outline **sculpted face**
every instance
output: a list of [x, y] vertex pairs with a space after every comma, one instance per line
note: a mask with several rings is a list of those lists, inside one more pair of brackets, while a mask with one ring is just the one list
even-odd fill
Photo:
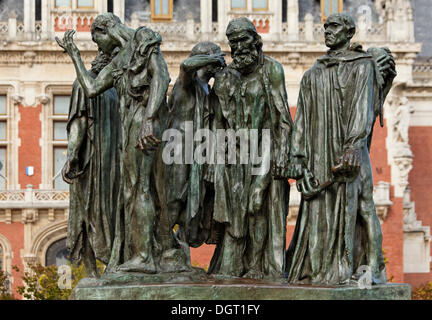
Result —
[[325, 31], [325, 45], [331, 49], [336, 50], [341, 48], [345, 46], [349, 42], [353, 35], [347, 30], [343, 22], [341, 17], [336, 15], [331, 15], [326, 21], [324, 25]]
[[240, 71], [246, 69], [251, 66], [257, 64], [259, 55], [256, 45], [255, 38], [250, 32], [246, 31], [242, 31], [234, 33], [228, 37], [229, 43], [231, 50], [233, 61], [233, 67]]
[[97, 47], [103, 51], [103, 52], [107, 54], [111, 54], [116, 47], [118, 45], [113, 40], [107, 33], [105, 28], [102, 28], [96, 27], [93, 32], [92, 35], [92, 40], [99, 46]]

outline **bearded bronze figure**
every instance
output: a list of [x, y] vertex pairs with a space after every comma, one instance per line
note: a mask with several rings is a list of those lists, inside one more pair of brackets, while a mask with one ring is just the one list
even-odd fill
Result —
[[[218, 129], [237, 131], [243, 129], [252, 132], [256, 129], [257, 135], [250, 134], [251, 140], [257, 140], [262, 147], [258, 150], [251, 150], [251, 159], [261, 153], [263, 162], [268, 162], [269, 166], [254, 173], [254, 161], [243, 163], [216, 164], [214, 181], [215, 193], [214, 220], [223, 226], [223, 231], [210, 264], [209, 272], [216, 275], [252, 278], [261, 278], [282, 277], [285, 247], [286, 219], [288, 209], [289, 187], [285, 170], [288, 164], [289, 146], [292, 122], [288, 106], [284, 72], [282, 65], [262, 52], [263, 43], [253, 23], [245, 17], [230, 21], [226, 32], [231, 50], [233, 62], [216, 76], [214, 87], [219, 102], [215, 105], [215, 122]], [[239, 160], [241, 143], [236, 143], [235, 152]], [[263, 140], [265, 130], [269, 133], [269, 141]]]

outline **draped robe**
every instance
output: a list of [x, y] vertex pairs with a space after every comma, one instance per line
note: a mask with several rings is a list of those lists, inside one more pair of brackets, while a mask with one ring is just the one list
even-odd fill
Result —
[[79, 83], [75, 81], [73, 85], [70, 103], [67, 129], [69, 133], [71, 123], [79, 117], [86, 117], [87, 123], [87, 131], [82, 133], [85, 137], [80, 147], [79, 154], [82, 174], [78, 177], [70, 187], [70, 207], [67, 243], [72, 261], [80, 261], [86, 242], [86, 237], [91, 246], [96, 258], [105, 263], [109, 262], [114, 235], [115, 216], [117, 208], [117, 196], [119, 189], [118, 181], [120, 176], [119, 160], [120, 122], [118, 111], [119, 105], [115, 88], [111, 89], [94, 98], [87, 98]]
[[[215, 193], [214, 220], [224, 225], [224, 231], [214, 253], [209, 269], [210, 273], [232, 276], [241, 276], [252, 270], [260, 272], [267, 277], [282, 276], [285, 250], [286, 218], [288, 211], [289, 185], [287, 180], [275, 180], [272, 176], [271, 170], [260, 175], [251, 175], [252, 164], [239, 164], [240, 147], [237, 143], [237, 164], [217, 164], [215, 171]], [[292, 122], [288, 107], [283, 68], [278, 62], [262, 54], [256, 71], [244, 78], [237, 71], [228, 67], [215, 79], [215, 89], [219, 102], [216, 106], [216, 112], [224, 129], [257, 129], [259, 138], [258, 145], [261, 146], [261, 129], [270, 129], [270, 154], [263, 154], [263, 150], [258, 150], [262, 157], [270, 157], [270, 168], [280, 159], [289, 154], [289, 137], [292, 126]], [[251, 225], [251, 219], [248, 212], [249, 195], [256, 188], [263, 188], [264, 198], [261, 210], [253, 218], [258, 227]]]
[[369, 148], [373, 125], [382, 103], [376, 66], [371, 56], [363, 52], [348, 50], [339, 54], [330, 51], [316, 62], [312, 69], [308, 70], [302, 79], [293, 131], [290, 155], [292, 160], [302, 161], [321, 183], [332, 178], [331, 168], [336, 165], [347, 149], [358, 149], [361, 154], [360, 174], [354, 179], [336, 182], [312, 199], [307, 201], [302, 198], [294, 234], [289, 248], [286, 254], [286, 275], [291, 283], [342, 284], [349, 281], [360, 265], [369, 265], [372, 269], [372, 274], [375, 280], [386, 281], [385, 268], [382, 252], [382, 234], [373, 200], [373, 184]]

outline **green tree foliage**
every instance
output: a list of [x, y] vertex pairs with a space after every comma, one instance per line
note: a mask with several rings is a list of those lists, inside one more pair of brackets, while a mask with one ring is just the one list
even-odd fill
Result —
[[432, 300], [432, 282], [429, 282], [429, 283], [422, 286], [412, 291], [412, 299], [415, 300]]
[[10, 293], [8, 276], [4, 271], [0, 270], [0, 300], [14, 300], [14, 296], [11, 294]]
[[[72, 278], [70, 288], [60, 288], [59, 283], [60, 276], [58, 273], [58, 267], [55, 265], [47, 266], [43, 266], [40, 264], [29, 265], [29, 270], [24, 272], [22, 279], [24, 285], [17, 288], [17, 292], [26, 299], [33, 300], [67, 300], [75, 287], [81, 279], [86, 277], [85, 269], [83, 264], [77, 266], [70, 264]], [[105, 267], [102, 263], [98, 262], [98, 268], [100, 273], [102, 274]], [[19, 267], [13, 266], [14, 270], [19, 271]]]

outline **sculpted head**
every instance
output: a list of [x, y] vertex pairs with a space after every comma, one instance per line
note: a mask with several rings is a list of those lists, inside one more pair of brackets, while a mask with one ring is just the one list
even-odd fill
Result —
[[124, 25], [121, 21], [119, 17], [111, 13], [104, 13], [97, 16], [92, 24], [91, 29], [92, 39], [98, 46], [98, 48], [107, 54], [111, 54], [117, 46], [118, 47], [123, 46], [126, 42], [130, 40], [131, 36], [131, 30]]
[[231, 21], [230, 22], [227, 28], [226, 34], [228, 38], [231, 49], [231, 53], [233, 61], [232, 67], [240, 71], [246, 71], [257, 64], [262, 51], [263, 42], [252, 21], [244, 17], [239, 18]]
[[134, 34], [132, 44], [133, 55], [132, 56], [129, 67], [129, 70], [134, 73], [138, 73], [142, 71], [147, 65], [150, 56], [154, 48], [158, 52], [162, 42], [162, 38], [159, 33], [154, 31], [149, 28], [142, 26], [137, 29]]
[[[198, 55], [217, 55], [222, 57], [223, 53], [220, 47], [216, 44], [212, 42], [200, 42], [192, 48], [190, 55], [192, 57]], [[216, 72], [218, 72], [221, 68], [220, 64], [214, 63], [201, 68], [197, 71], [198, 75], [201, 79], [206, 78], [204, 79], [209, 79], [215, 76]]]
[[337, 50], [349, 46], [351, 40], [355, 33], [356, 29], [355, 22], [353, 18], [349, 15], [344, 13], [336, 13], [330, 15], [327, 19], [324, 24], [325, 32], [325, 42], [326, 46], [333, 50]]

